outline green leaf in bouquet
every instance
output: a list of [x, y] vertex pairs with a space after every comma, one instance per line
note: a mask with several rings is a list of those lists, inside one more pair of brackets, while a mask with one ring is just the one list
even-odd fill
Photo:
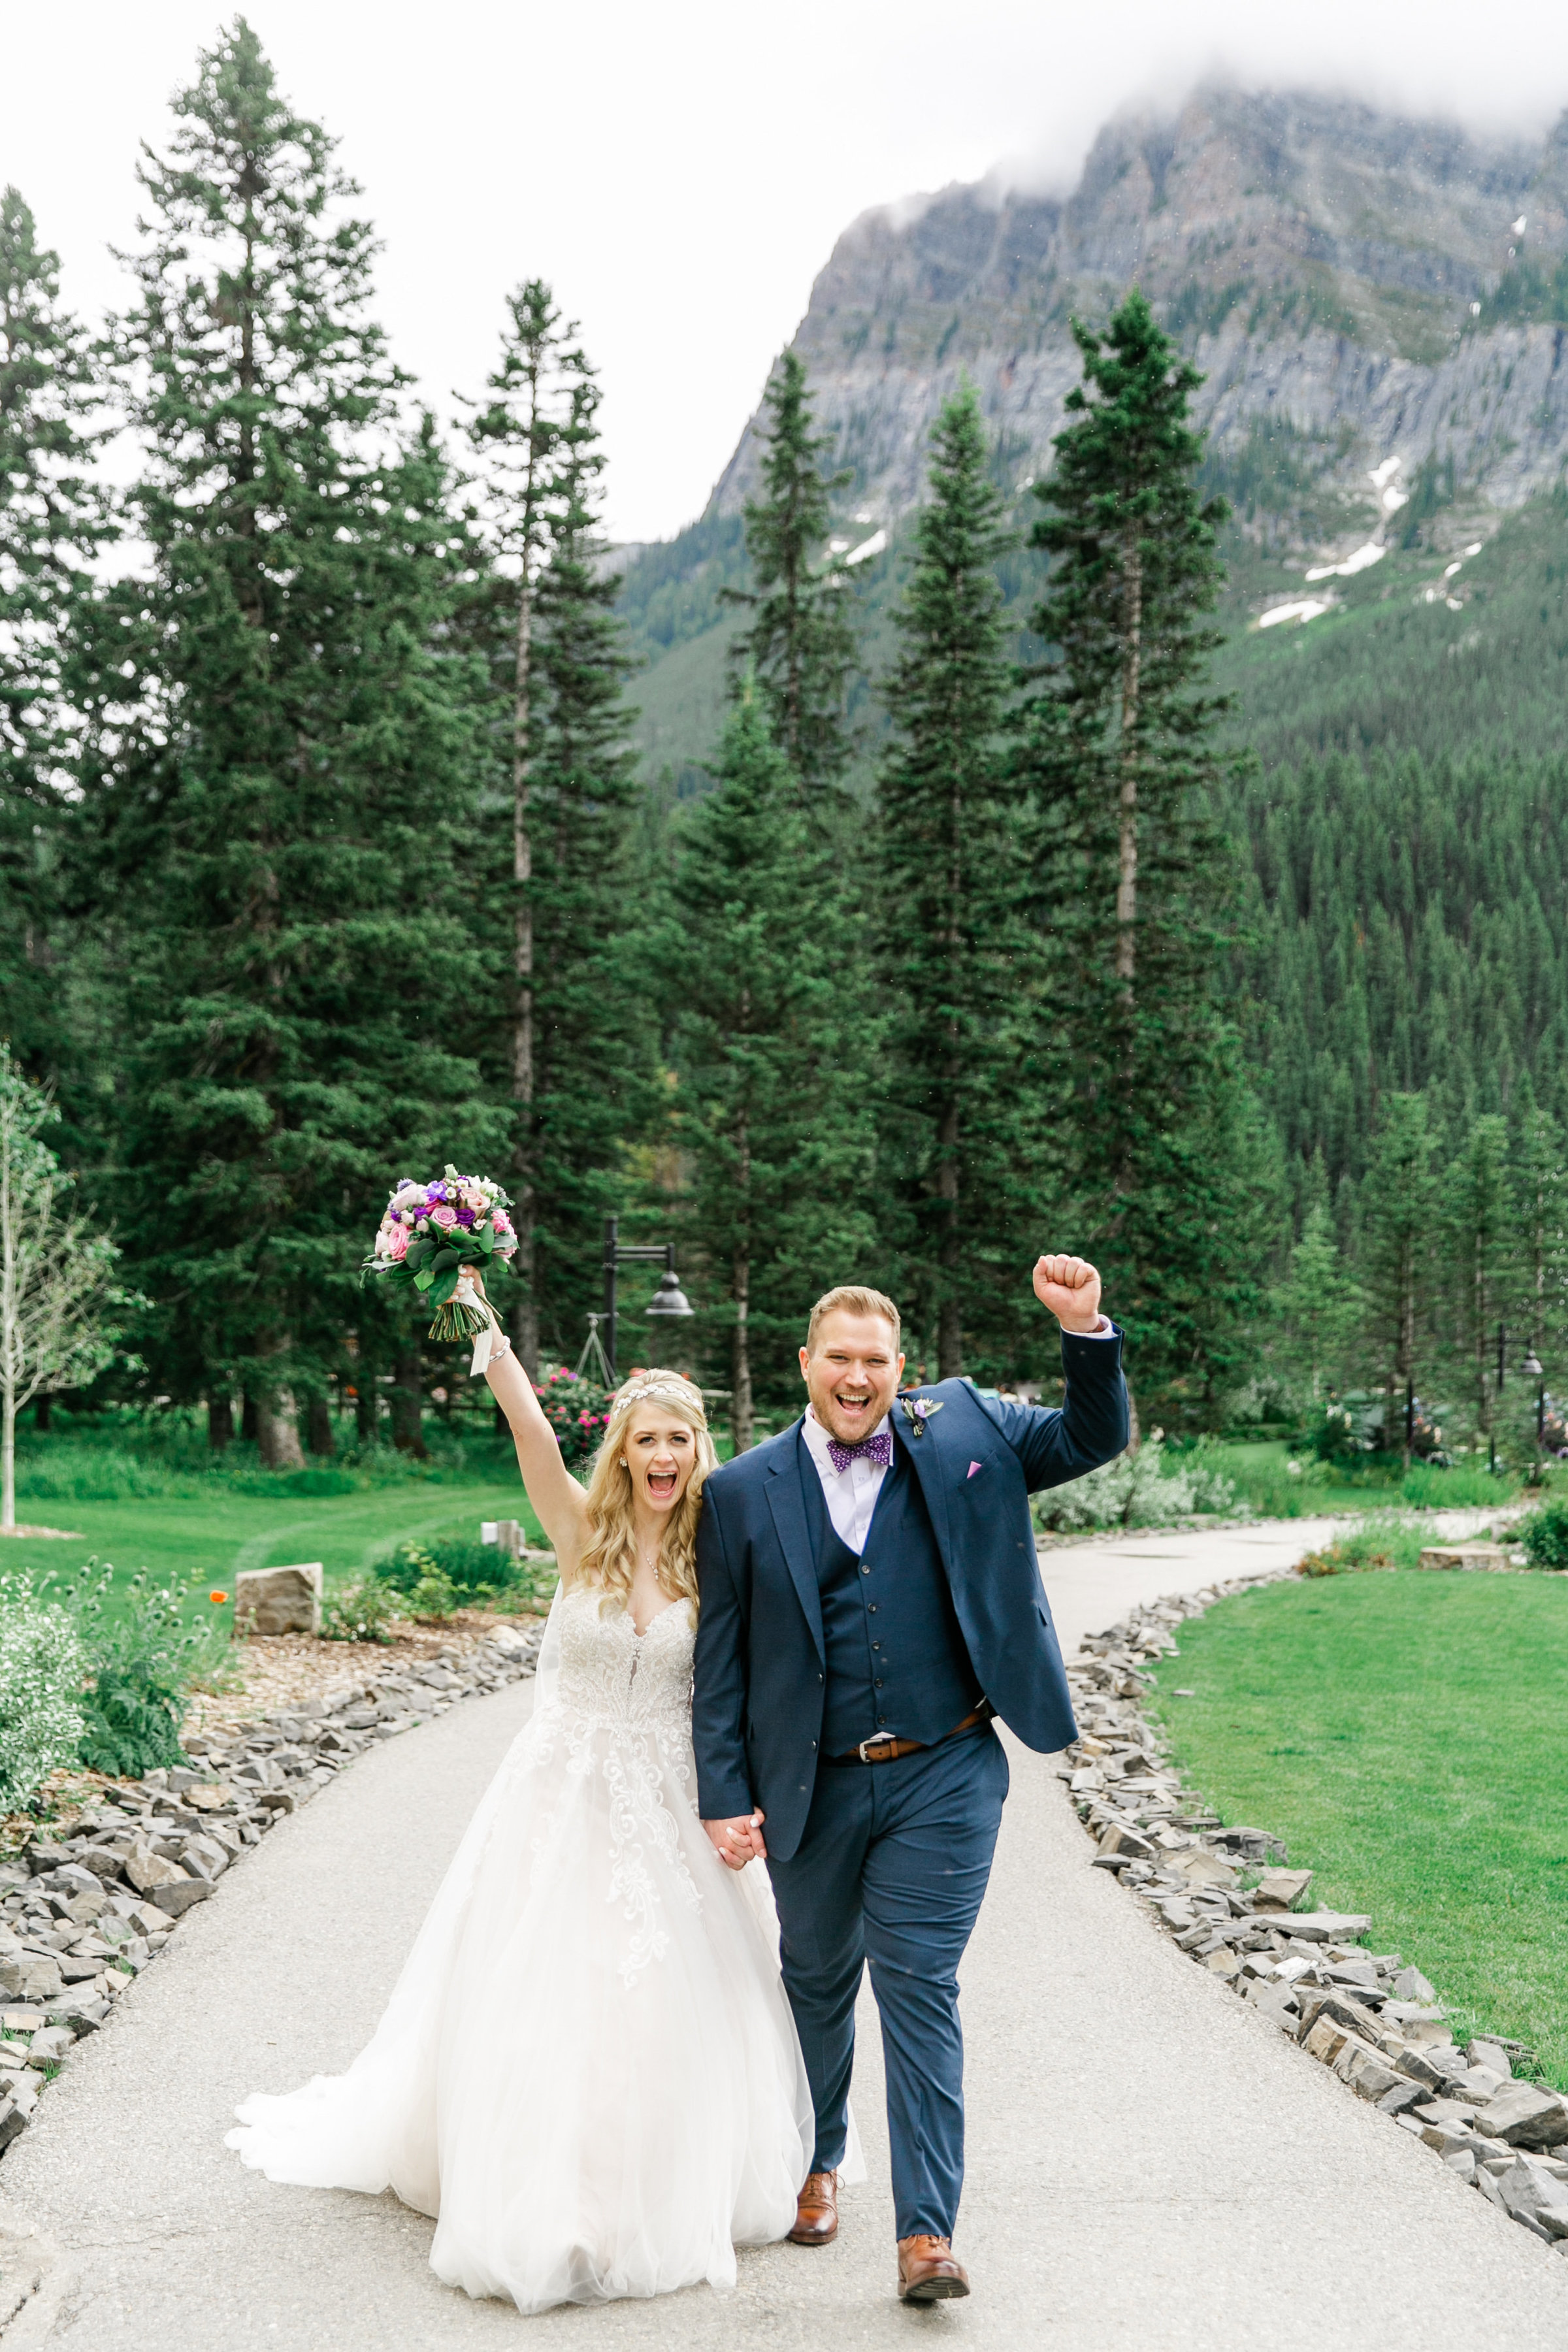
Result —
[[427, 1263], [435, 1252], [437, 1244], [434, 1236], [426, 1236], [416, 1240], [409, 1244], [403, 1262], [413, 1273], [417, 1274]]
[[492, 1255], [495, 1240], [494, 1229], [487, 1223], [475, 1229], [472, 1237], [472, 1246], [478, 1254], [487, 1258]]
[[428, 1294], [428, 1302], [433, 1307], [441, 1306], [451, 1298], [459, 1277], [459, 1264], [454, 1252], [453, 1262], [444, 1272], [431, 1275]]
[[456, 1248], [447, 1246], [440, 1249], [431, 1262], [433, 1271], [438, 1275], [452, 1267], [460, 1265], [463, 1255]]
[[415, 1287], [422, 1293], [428, 1292], [437, 1279], [433, 1272], [427, 1268], [416, 1274], [414, 1277]]

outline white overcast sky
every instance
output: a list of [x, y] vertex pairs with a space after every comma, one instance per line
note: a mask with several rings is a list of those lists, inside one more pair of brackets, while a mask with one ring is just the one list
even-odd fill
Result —
[[[866, 206], [983, 175], [1002, 159], [1024, 160], [1034, 181], [1069, 185], [1097, 126], [1129, 100], [1173, 97], [1215, 69], [1256, 83], [1323, 85], [1402, 110], [1451, 113], [1479, 126], [1542, 130], [1568, 102], [1568, 4], [1525, 0], [1496, 12], [1446, 0], [1320, 0], [1309, 10], [1220, 0], [501, 0], [415, 7], [401, 0], [252, 0], [247, 11], [298, 109], [327, 124], [384, 241], [379, 304], [399, 357], [443, 410], [492, 363], [502, 292], [525, 275], [543, 275], [581, 326], [605, 383], [610, 527], [619, 539], [668, 536], [700, 511], [838, 232]], [[167, 99], [232, 12], [201, 0], [0, 0], [0, 181], [18, 184], [65, 263], [68, 297], [90, 317], [119, 299], [121, 275], [107, 248], [132, 238], [138, 142], [165, 135]]]

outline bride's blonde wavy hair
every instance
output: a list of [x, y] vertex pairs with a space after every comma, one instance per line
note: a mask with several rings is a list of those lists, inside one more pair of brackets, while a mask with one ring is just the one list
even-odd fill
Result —
[[679, 1372], [655, 1369], [636, 1376], [616, 1391], [604, 1439], [595, 1455], [586, 1492], [590, 1535], [570, 1582], [601, 1589], [606, 1601], [627, 1605], [636, 1560], [633, 1476], [623, 1454], [626, 1432], [634, 1412], [644, 1403], [658, 1404], [688, 1423], [694, 1432], [694, 1466], [679, 1502], [670, 1515], [660, 1546], [658, 1570], [665, 1591], [698, 1605], [695, 1542], [703, 1484], [718, 1462], [700, 1391]]

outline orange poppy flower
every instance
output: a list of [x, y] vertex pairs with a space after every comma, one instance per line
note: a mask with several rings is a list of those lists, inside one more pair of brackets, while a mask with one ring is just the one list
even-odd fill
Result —
[[215, 1604], [221, 1604], [228, 1600], [228, 1595], [226, 1591], [219, 1589], [214, 1589], [209, 1591], [209, 1601]]

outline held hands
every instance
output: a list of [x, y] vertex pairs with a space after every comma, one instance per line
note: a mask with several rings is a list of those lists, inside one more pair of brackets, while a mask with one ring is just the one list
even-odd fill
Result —
[[751, 1859], [766, 1859], [766, 1847], [761, 1830], [765, 1816], [758, 1809], [750, 1815], [714, 1821], [704, 1821], [702, 1825], [721, 1859], [729, 1867], [737, 1872], [742, 1870]]
[[1098, 1270], [1078, 1256], [1058, 1254], [1041, 1255], [1033, 1270], [1033, 1286], [1037, 1298], [1055, 1315], [1063, 1330], [1079, 1333], [1094, 1332], [1100, 1324], [1101, 1283]]

